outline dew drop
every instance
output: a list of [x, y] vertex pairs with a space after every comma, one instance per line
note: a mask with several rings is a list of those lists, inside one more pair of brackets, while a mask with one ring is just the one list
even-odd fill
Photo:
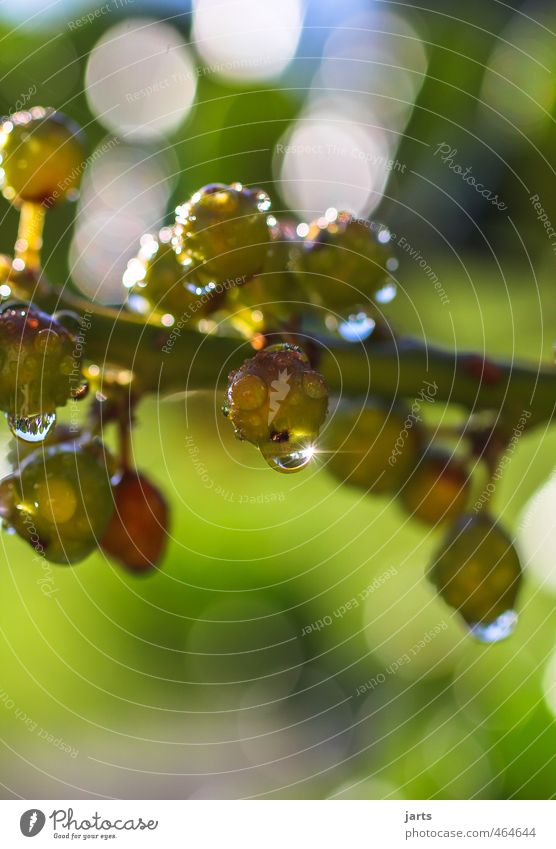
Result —
[[481, 643], [495, 643], [507, 638], [513, 633], [517, 625], [518, 619], [517, 612], [510, 610], [501, 614], [492, 622], [487, 624], [481, 623], [472, 624], [468, 625], [470, 634]]
[[381, 304], [385, 304], [389, 303], [396, 297], [397, 291], [397, 287], [395, 283], [391, 281], [389, 281], [374, 293], [374, 299], [375, 301]]
[[13, 435], [26, 442], [37, 443], [44, 441], [54, 426], [56, 421], [56, 413], [45, 413], [26, 417], [7, 414], [7, 419], [8, 425]]
[[375, 328], [376, 322], [364, 312], [363, 311], [350, 315], [347, 319], [339, 323], [338, 328], [338, 332], [343, 339], [350, 342], [359, 342], [365, 340], [371, 335]]
[[[314, 446], [306, 442], [298, 442], [296, 443], [273, 443], [268, 446], [261, 447], [261, 452], [266, 461], [271, 468], [282, 473], [290, 473], [300, 471], [308, 466], [314, 454]], [[279, 449], [282, 444], [282, 450]]]

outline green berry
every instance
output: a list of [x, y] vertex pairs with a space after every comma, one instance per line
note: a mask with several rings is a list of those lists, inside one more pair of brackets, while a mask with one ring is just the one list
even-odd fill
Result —
[[352, 404], [340, 407], [336, 410], [323, 437], [323, 447], [330, 455], [327, 464], [328, 470], [341, 481], [364, 489], [375, 494], [394, 493], [400, 490], [413, 470], [421, 452], [422, 444], [421, 428], [409, 414], [409, 409], [400, 403], [390, 407], [376, 399], [362, 408]]
[[110, 521], [113, 509], [109, 470], [106, 465], [103, 446], [96, 443], [83, 444], [78, 441], [46, 447], [41, 447], [25, 458], [15, 473], [2, 481], [0, 488], [0, 507], [5, 523], [12, 528], [40, 554], [50, 561], [58, 563], [74, 563], [84, 558], [96, 548]]
[[485, 514], [464, 514], [451, 526], [438, 551], [430, 568], [429, 577], [441, 596], [449, 605], [457, 610], [470, 627], [489, 625], [511, 610], [515, 604], [522, 576], [522, 571], [518, 555], [509, 537], [493, 518]]
[[266, 219], [270, 204], [268, 194], [258, 189], [250, 189], [238, 183], [227, 185], [217, 183], [206, 186], [194, 194], [190, 200], [177, 208], [174, 244], [179, 260], [185, 268], [193, 268], [201, 285], [241, 285], [263, 269], [269, 238], [269, 232]]
[[169, 315], [174, 318], [178, 318], [185, 324], [189, 324], [211, 312], [214, 308], [218, 298], [213, 286], [202, 287], [191, 270], [180, 263], [172, 244], [176, 232], [171, 228], [162, 228], [157, 237], [147, 234], [142, 237], [140, 249], [137, 256], [129, 261], [123, 280], [124, 286], [130, 290], [130, 305], [134, 310], [159, 316]]
[[291, 267], [292, 254], [297, 249], [298, 239], [294, 224], [289, 222], [278, 222], [272, 218], [269, 223], [270, 239], [261, 271], [243, 285], [232, 288], [228, 294], [227, 305], [229, 310], [254, 331], [277, 326], [288, 320], [292, 313], [302, 309], [306, 302], [306, 295]]
[[77, 348], [75, 338], [59, 321], [27, 304], [7, 304], [0, 313], [0, 408], [6, 412], [12, 431], [22, 439], [33, 442], [43, 440], [54, 423], [56, 407], [64, 406], [70, 397], [79, 398], [83, 396], [86, 385], [83, 381], [81, 370], [81, 346]]
[[400, 499], [407, 512], [412, 516], [432, 525], [445, 521], [452, 521], [464, 512], [468, 501], [470, 486], [469, 474], [464, 462], [446, 451], [437, 449], [429, 449], [420, 459], [400, 494]]
[[3, 174], [2, 189], [4, 196], [17, 205], [28, 202], [51, 206], [67, 198], [73, 198], [80, 180], [84, 155], [83, 137], [80, 128], [65, 115], [50, 109], [36, 107], [27, 112], [18, 113], [3, 121], [0, 133], [0, 144]]
[[373, 222], [353, 218], [349, 213], [340, 212], [334, 220], [320, 219], [311, 225], [301, 250], [294, 255], [293, 264], [305, 288], [313, 300], [334, 312], [345, 315], [357, 304], [365, 304], [365, 309], [373, 299], [380, 300], [378, 294], [387, 282], [393, 287], [389, 272], [397, 267], [390, 243], [390, 233], [386, 228]]
[[292, 345], [280, 344], [266, 349], [258, 353], [229, 375], [226, 412], [235, 429], [237, 438], [256, 444], [271, 467], [283, 472], [296, 471], [306, 466], [312, 457], [316, 440], [327, 413], [328, 401], [328, 390], [324, 378], [311, 367], [309, 360], [302, 350]]

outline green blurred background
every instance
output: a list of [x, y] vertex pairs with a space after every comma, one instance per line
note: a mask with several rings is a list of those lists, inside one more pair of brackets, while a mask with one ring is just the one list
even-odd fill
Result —
[[[291, 477], [275, 475], [220, 421], [220, 398], [207, 393], [143, 401], [133, 445], [136, 462], [164, 489], [173, 509], [172, 537], [161, 572], [140, 581], [96, 555], [72, 570], [37, 562], [20, 540], [2, 534], [0, 728], [2, 797], [55, 798], [102, 797], [155, 798], [549, 798], [556, 787], [556, 583], [553, 461], [556, 436], [541, 429], [523, 437], [496, 492], [496, 508], [521, 548], [528, 575], [515, 636], [493, 647], [474, 643], [422, 576], [439, 536], [407, 518], [396, 504], [336, 485], [321, 457], [310, 471]], [[44, 242], [48, 276], [105, 304], [123, 301], [121, 277], [142, 233], [168, 222], [168, 210], [205, 182], [241, 180], [269, 191], [275, 212], [290, 211], [303, 223], [332, 205], [381, 219], [414, 250], [400, 249], [399, 295], [388, 311], [398, 328], [455, 347], [538, 360], [553, 358], [555, 311], [552, 246], [531, 205], [536, 193], [548, 217], [556, 222], [553, 162], [556, 52], [552, 35], [556, 14], [552, 3], [436, 2], [424, 8], [359, 0], [312, 2], [177, 2], [42, 3], [9, 1], [0, 9], [0, 110], [6, 114], [37, 104], [59, 107], [85, 126], [92, 156], [78, 203], [50, 213]], [[435, 152], [441, 144], [508, 208], [501, 211], [461, 179]], [[2, 207], [3, 250], [12, 245], [18, 216]], [[437, 421], [448, 421], [454, 411], [434, 410]], [[441, 302], [435, 277], [447, 296]]]

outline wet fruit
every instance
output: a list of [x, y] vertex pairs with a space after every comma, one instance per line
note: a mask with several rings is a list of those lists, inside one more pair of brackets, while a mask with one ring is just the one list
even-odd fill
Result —
[[70, 397], [80, 398], [84, 384], [81, 369], [82, 346], [76, 346], [74, 337], [58, 320], [24, 303], [4, 306], [0, 313], [0, 408], [6, 412], [11, 431], [21, 439], [32, 442], [43, 441], [55, 422], [55, 409], [64, 406]]
[[50, 561], [63, 564], [71, 564], [83, 559], [96, 548], [112, 516], [113, 504], [109, 474], [105, 460], [105, 449], [97, 442], [84, 443], [77, 441], [37, 449], [23, 460], [16, 472], [3, 480], [0, 486], [0, 510], [6, 525], [11, 527], [41, 555]]
[[364, 489], [375, 494], [394, 493], [399, 491], [411, 473], [421, 453], [422, 437], [420, 426], [409, 410], [402, 403], [390, 407], [377, 400], [368, 403], [363, 407], [353, 404], [340, 407], [336, 410], [323, 437], [323, 447], [328, 454], [327, 469], [339, 480]]
[[501, 617], [505, 617], [506, 622], [516, 618], [513, 611], [522, 577], [522, 572], [518, 554], [511, 540], [501, 526], [487, 514], [464, 514], [451, 526], [440, 547], [429, 570], [429, 577], [441, 596], [448, 604], [459, 612], [474, 634], [480, 639], [488, 639], [488, 626], [493, 626], [497, 633]]
[[201, 286], [190, 269], [180, 263], [172, 244], [174, 233], [173, 228], [162, 228], [156, 237], [148, 233], [142, 237], [139, 251], [136, 257], [129, 261], [123, 277], [124, 286], [130, 290], [129, 302], [132, 309], [143, 314], [164, 316], [168, 315], [184, 324], [189, 324], [211, 312], [218, 300], [214, 285]]
[[326, 416], [328, 405], [328, 390], [324, 378], [312, 368], [308, 358], [301, 349], [291, 345], [281, 344], [266, 349], [258, 353], [230, 375], [225, 412], [234, 426], [237, 437], [257, 445], [269, 465], [279, 471], [285, 472], [296, 471], [305, 467], [310, 461], [313, 455], [318, 434]]
[[302, 309], [306, 302], [306, 295], [299, 283], [298, 277], [291, 268], [291, 256], [298, 246], [298, 239], [294, 224], [290, 222], [278, 222], [273, 219], [269, 226], [270, 240], [261, 271], [243, 285], [230, 289], [227, 304], [231, 312], [255, 330], [277, 327], [286, 322], [291, 314]]
[[185, 268], [192, 268], [200, 285], [218, 284], [229, 287], [243, 284], [263, 268], [269, 240], [269, 231], [266, 218], [271, 204], [267, 194], [259, 189], [247, 188], [238, 183], [227, 185], [216, 183], [205, 186], [194, 194], [190, 200], [177, 208], [175, 234], [173, 241], [179, 260]]
[[340, 212], [332, 220], [320, 219], [311, 224], [302, 249], [294, 256], [294, 266], [307, 290], [315, 301], [324, 307], [345, 317], [355, 304], [362, 304], [368, 311], [372, 302], [383, 303], [385, 298], [390, 301], [395, 294], [395, 284], [389, 274], [397, 268], [397, 261], [393, 255], [390, 233], [387, 228], [374, 222], [353, 218], [348, 212]]

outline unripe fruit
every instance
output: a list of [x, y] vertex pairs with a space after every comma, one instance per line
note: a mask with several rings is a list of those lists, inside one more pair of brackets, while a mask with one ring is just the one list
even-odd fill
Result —
[[512, 542], [503, 529], [487, 514], [464, 514], [451, 526], [429, 570], [429, 578], [445, 601], [459, 612], [465, 621], [476, 633], [479, 638], [484, 634], [484, 627], [496, 622], [503, 615], [511, 611], [515, 604], [522, 576], [520, 561]]
[[204, 187], [194, 194], [190, 200], [177, 208], [174, 243], [179, 261], [187, 268], [192, 266], [201, 285], [217, 284], [240, 285], [262, 270], [270, 237], [266, 219], [271, 203], [266, 193], [258, 189], [251, 189], [236, 183], [229, 185], [215, 183]]
[[298, 240], [294, 223], [274, 221], [269, 225], [270, 239], [261, 271], [243, 285], [231, 289], [227, 300], [229, 310], [239, 316], [242, 322], [255, 330], [277, 326], [282, 322], [286, 322], [292, 313], [300, 311], [306, 302], [306, 295], [290, 265], [292, 253], [297, 249]]
[[109, 473], [105, 463], [104, 450], [101, 444], [74, 442], [39, 448], [25, 459], [14, 474], [3, 480], [0, 486], [1, 513], [7, 525], [11, 527], [41, 555], [50, 561], [65, 564], [74, 563], [88, 556], [97, 546], [110, 520], [113, 509]]
[[390, 243], [390, 234], [387, 228], [374, 222], [355, 219], [347, 212], [340, 212], [333, 221], [319, 219], [311, 225], [302, 249], [294, 256], [294, 265], [305, 287], [315, 300], [326, 308], [344, 315], [357, 303], [364, 304], [367, 310], [375, 296], [388, 281], [394, 288], [389, 272], [398, 267]]
[[149, 233], [142, 237], [139, 251], [136, 257], [129, 261], [123, 277], [124, 286], [130, 290], [130, 305], [135, 311], [162, 316], [169, 315], [186, 324], [190, 324], [213, 310], [218, 299], [213, 286], [201, 287], [192, 271], [180, 263], [172, 244], [172, 240], [175, 234], [173, 228], [162, 228], [156, 238]]
[[72, 199], [75, 195], [81, 174], [84, 155], [83, 137], [80, 128], [64, 114], [40, 107], [36, 107], [27, 112], [16, 113], [3, 122], [0, 134], [3, 176], [2, 189], [4, 196], [17, 205], [28, 202], [51, 206], [67, 198]]
[[370, 402], [363, 408], [352, 405], [337, 408], [323, 436], [323, 447], [330, 455], [327, 464], [328, 470], [339, 480], [362, 488], [375, 494], [395, 493], [402, 487], [413, 469], [421, 453], [422, 435], [419, 426], [409, 414], [409, 410], [403, 405], [397, 404], [391, 408], [377, 400]]
[[258, 353], [230, 375], [225, 413], [233, 424], [237, 437], [257, 445], [270, 466], [281, 472], [297, 471], [305, 467], [312, 458], [315, 442], [326, 416], [328, 404], [328, 390], [324, 378], [311, 367], [309, 360], [302, 350], [292, 345], [280, 344], [266, 349]]
[[470, 485], [469, 476], [464, 462], [445, 451], [437, 449], [429, 449], [420, 459], [400, 494], [400, 499], [405, 509], [411, 516], [433, 525], [443, 521], [453, 521], [465, 510], [469, 495]]
[[56, 319], [26, 304], [5, 306], [0, 313], [0, 408], [7, 413], [10, 426], [15, 435], [27, 441], [42, 441], [54, 423], [56, 407], [64, 406], [70, 397], [78, 399], [83, 395], [86, 388], [81, 372], [81, 347], [77, 350], [73, 335]]
[[101, 549], [126, 568], [135, 573], [146, 573], [155, 569], [162, 559], [167, 541], [169, 513], [168, 505], [161, 492], [144, 475], [135, 471], [125, 470], [115, 485], [113, 491], [115, 509], [110, 523], [101, 541]]

